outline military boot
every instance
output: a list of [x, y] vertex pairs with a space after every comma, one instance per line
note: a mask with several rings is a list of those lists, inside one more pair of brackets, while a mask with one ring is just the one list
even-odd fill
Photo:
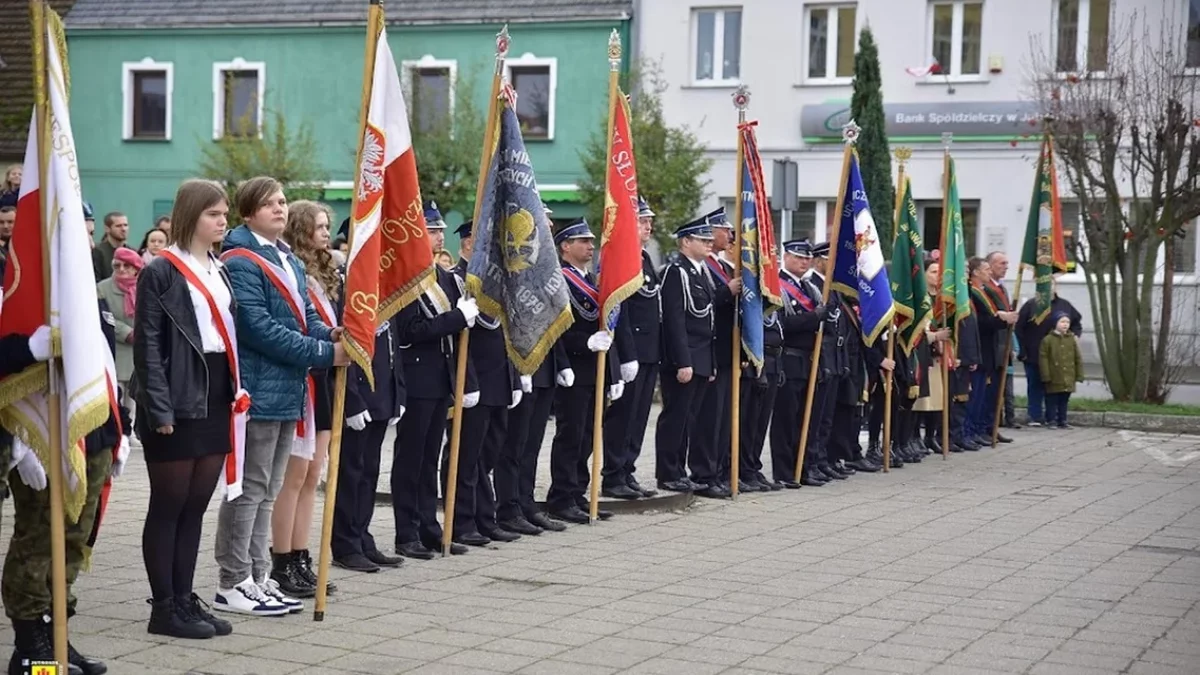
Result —
[[[43, 617], [39, 619], [29, 620], [13, 620], [15, 648], [8, 665], [8, 675], [24, 675], [32, 671], [31, 664], [38, 662], [54, 663], [54, 653], [53, 634], [49, 617]], [[84, 671], [75, 663], [68, 663], [66, 675], [84, 675]]]

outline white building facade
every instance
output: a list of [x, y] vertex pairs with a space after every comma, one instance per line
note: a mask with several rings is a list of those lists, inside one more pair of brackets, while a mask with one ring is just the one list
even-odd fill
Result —
[[[1008, 276], [1016, 278], [1040, 140], [1038, 105], [1031, 100], [1032, 53], [1038, 48], [1054, 55], [1064, 72], [1103, 71], [1110, 34], [1133, 9], [1170, 19], [1200, 76], [1200, 0], [740, 0], [640, 0], [635, 8], [636, 51], [641, 58], [659, 62], [667, 88], [662, 98], [668, 123], [686, 125], [698, 134], [713, 161], [706, 208], [732, 204], [735, 190], [737, 114], [730, 96], [740, 83], [750, 88], [749, 119], [758, 120], [759, 148], [769, 174], [773, 160], [788, 158], [798, 163], [800, 205], [787, 232], [779, 231], [780, 240], [804, 237], [820, 242], [833, 218], [841, 164], [841, 125], [848, 120], [854, 57], [860, 28], [871, 26], [879, 50], [887, 130], [892, 147], [909, 146], [914, 152], [907, 166], [928, 248], [936, 248], [941, 227], [943, 188], [943, 133], [950, 133], [969, 256], [1004, 250], [1014, 262]], [[1198, 250], [1194, 222], [1175, 262], [1181, 288], [1175, 299], [1180, 330], [1195, 334], [1200, 298], [1195, 291]], [[1060, 278], [1060, 294], [1072, 301], [1090, 325], [1090, 311], [1082, 272]], [[1071, 236], [1078, 232], [1079, 206], [1063, 194], [1064, 223]], [[1085, 335], [1085, 357], [1097, 361], [1093, 341]], [[1032, 296], [1032, 283], [1026, 283], [1021, 296]], [[940, 72], [921, 73], [937, 62]]]

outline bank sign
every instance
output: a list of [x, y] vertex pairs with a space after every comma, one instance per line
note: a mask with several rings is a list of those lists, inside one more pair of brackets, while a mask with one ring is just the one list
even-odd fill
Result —
[[[1035, 102], [1008, 102], [897, 103], [883, 105], [887, 133], [890, 141], [923, 142], [940, 142], [943, 133], [953, 133], [955, 140], [1004, 142], [1038, 137], [1041, 133], [1041, 113]], [[842, 126], [850, 120], [849, 103], [826, 103], [801, 107], [801, 133], [806, 143], [841, 142]]]

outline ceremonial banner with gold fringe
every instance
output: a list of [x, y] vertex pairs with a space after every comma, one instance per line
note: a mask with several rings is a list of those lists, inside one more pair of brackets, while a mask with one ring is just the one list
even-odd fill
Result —
[[608, 330], [614, 330], [619, 316], [620, 303], [635, 293], [643, 284], [641, 247], [638, 222], [638, 190], [633, 141], [629, 123], [630, 111], [626, 96], [619, 89], [611, 102], [612, 134], [609, 142], [603, 227], [597, 268], [598, 276], [598, 302]]
[[832, 276], [833, 288], [857, 300], [861, 318], [861, 330], [864, 343], [870, 347], [892, 320], [895, 311], [887, 269], [859, 167], [858, 155], [855, 151], [848, 154], [847, 161], [845, 195], [837, 241], [838, 253]]
[[773, 223], [754, 128], [757, 122], [747, 122], [738, 126], [743, 152], [741, 211], [741, 274], [743, 289], [740, 299], [741, 322], [740, 333], [743, 351], [759, 372], [762, 368], [764, 357], [764, 319], [782, 307], [782, 301]]
[[1064, 241], [1061, 208], [1058, 191], [1053, 142], [1050, 136], [1046, 135], [1041, 146], [1021, 259], [1021, 269], [1029, 268], [1034, 271], [1036, 290], [1036, 310], [1033, 318], [1036, 323], [1040, 323], [1049, 315], [1053, 297], [1052, 283], [1054, 273], [1067, 272], [1067, 263]]
[[351, 218], [350, 250], [347, 259], [343, 320], [346, 352], [360, 367], [374, 389], [372, 362], [377, 328], [422, 294], [435, 281], [431, 246], [427, 238], [415, 157], [405, 100], [384, 26], [383, 12], [371, 12], [370, 30], [378, 34], [367, 115], [364, 128], [360, 130], [361, 147], [354, 211]]
[[[116, 378], [113, 359], [101, 326], [88, 234], [84, 220], [78, 164], [69, 113], [65, 44], [61, 20], [53, 11], [46, 9], [48, 38], [46, 42], [47, 86], [50, 104], [47, 138], [38, 138], [35, 109], [25, 160], [25, 173], [19, 202], [21, 237], [40, 236], [48, 247], [50, 319], [56, 354], [61, 350], [61, 360], [55, 361], [64, 406], [61, 420], [51, 420], [45, 386], [23, 396], [0, 409], [0, 422], [14, 434], [14, 455], [22, 443], [32, 451], [44, 467], [48, 466], [50, 424], [61, 424], [64, 432], [65, 513], [70, 522], [77, 522], [86, 498], [86, 459], [82, 439], [107, 421], [112, 412]], [[23, 267], [21, 277], [4, 309], [5, 315], [29, 312], [44, 317], [44, 297], [29, 291], [40, 285]], [[44, 147], [54, 148], [44, 172], [46, 183], [40, 185], [41, 151]], [[0, 401], [8, 402], [14, 397], [7, 391], [13, 383], [0, 381]]]
[[522, 138], [519, 121], [513, 108], [514, 93], [506, 89], [504, 105], [493, 106], [499, 118], [496, 122], [497, 132], [487, 160], [478, 219], [474, 225], [474, 251], [468, 263], [467, 285], [482, 312], [501, 319], [509, 358], [521, 374], [531, 375], [537, 370], [555, 342], [573, 321], [567, 288], [556, 253], [549, 221], [537, 190], [533, 168]]
[[925, 250], [915, 203], [912, 196], [911, 182], [906, 175], [901, 190], [901, 199], [896, 222], [896, 235], [893, 246], [893, 254], [889, 276], [896, 315], [896, 326], [900, 345], [905, 355], [910, 355], [913, 348], [924, 334], [932, 316], [933, 305], [928, 292], [923, 265]]

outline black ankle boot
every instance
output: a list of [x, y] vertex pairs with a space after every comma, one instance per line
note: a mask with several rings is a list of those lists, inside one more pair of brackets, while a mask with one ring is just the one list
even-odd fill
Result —
[[297, 598], [312, 598], [315, 594], [315, 584], [310, 584], [299, 570], [298, 557], [297, 552], [290, 552], [280, 554], [272, 553], [273, 567], [270, 577], [279, 584], [280, 589], [284, 594]]
[[186, 614], [212, 626], [216, 636], [229, 636], [233, 631], [231, 622], [213, 615], [208, 610], [208, 606], [195, 593], [191, 593], [187, 596], [175, 598], [176, 607], [181, 608]]
[[[314, 588], [314, 593], [317, 586], [318, 578], [314, 566], [314, 562], [308, 549], [302, 549], [294, 552], [297, 557], [297, 568], [299, 572], [309, 584]], [[337, 590], [336, 585], [331, 581], [327, 581], [327, 594], [334, 594]]]
[[186, 605], [182, 605], [173, 598], [169, 598], [162, 600], [151, 600], [152, 612], [147, 629], [148, 633], [188, 639], [208, 639], [214, 637], [216, 632], [213, 626], [191, 613]]
[[[51, 662], [55, 660], [52, 629], [49, 616], [40, 619], [28, 620], [13, 620], [15, 648], [8, 666], [8, 675], [25, 675], [29, 670], [29, 663], [38, 661]], [[82, 669], [73, 663], [68, 663], [67, 675], [84, 675]]]

